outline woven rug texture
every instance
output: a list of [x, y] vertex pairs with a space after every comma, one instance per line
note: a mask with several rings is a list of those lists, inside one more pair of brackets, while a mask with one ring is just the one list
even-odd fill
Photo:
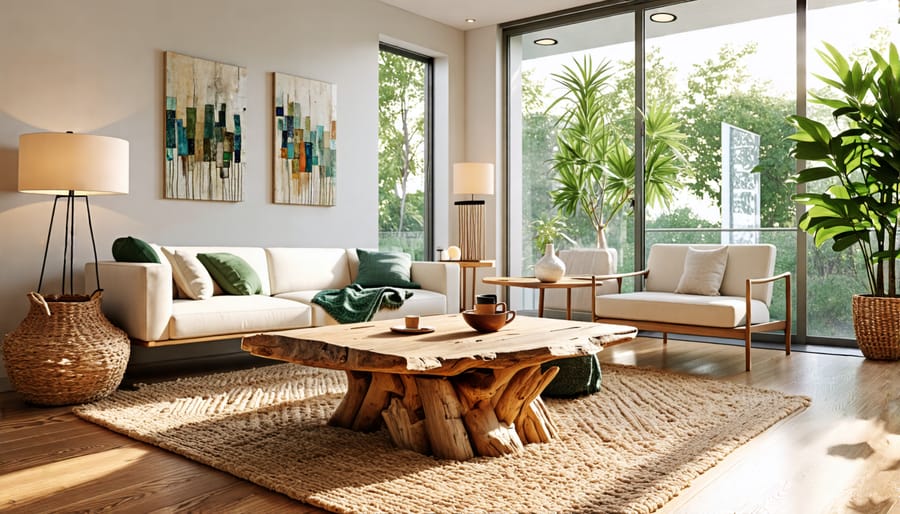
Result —
[[605, 512], [646, 513], [655, 511], [735, 449], [780, 420], [810, 404], [808, 398], [668, 372], [604, 364], [601, 392], [574, 400], [546, 400], [560, 430], [560, 437], [548, 444], [528, 444], [522, 453], [496, 458], [477, 458], [463, 462], [441, 460], [393, 447], [385, 430], [366, 434], [325, 425], [347, 387], [344, 373], [289, 364], [277, 365], [143, 386], [134, 391], [120, 390], [102, 400], [75, 408], [76, 415], [141, 441], [147, 442], [297, 499], [334, 512]]

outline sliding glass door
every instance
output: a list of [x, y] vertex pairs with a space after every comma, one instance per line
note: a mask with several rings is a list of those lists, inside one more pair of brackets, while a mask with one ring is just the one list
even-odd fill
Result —
[[[805, 94], [828, 87], [812, 75], [826, 73], [815, 51], [826, 40], [846, 54], [864, 58], [868, 47], [884, 50], [890, 42], [900, 43], [896, 0], [768, 0], [764, 2], [724, 2], [713, 0], [681, 2], [631, 2], [506, 26], [508, 66], [508, 262], [510, 274], [527, 274], [540, 252], [535, 242], [550, 234], [559, 247], [590, 247], [598, 244], [586, 205], [566, 210], [572, 179], [559, 162], [578, 148], [565, 133], [574, 106], [561, 98], [589, 64], [603, 76], [597, 102], [599, 127], [584, 131], [574, 140], [602, 149], [572, 161], [591, 164], [608, 179], [606, 203], [598, 204], [608, 218], [605, 242], [618, 250], [618, 271], [629, 271], [643, 266], [650, 245], [661, 242], [716, 243], [771, 243], [777, 247], [776, 273], [790, 270], [795, 276], [795, 331], [803, 342], [853, 345], [849, 296], [864, 290], [858, 258], [826, 248], [816, 249], [806, 235], [796, 231], [797, 208], [791, 197], [798, 189], [788, 181], [798, 165], [790, 156], [788, 115], [805, 112], [826, 122], [830, 117], [828, 109], [805, 100]], [[783, 300], [784, 290], [776, 288], [772, 316], [783, 317]], [[532, 299], [527, 293], [512, 299], [519, 308], [530, 308]]]

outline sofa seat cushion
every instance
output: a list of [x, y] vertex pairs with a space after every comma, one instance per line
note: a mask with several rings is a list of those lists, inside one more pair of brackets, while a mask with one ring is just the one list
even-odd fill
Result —
[[[398, 290], [412, 292], [412, 296], [405, 300], [402, 306], [397, 309], [379, 309], [375, 314], [373, 320], [391, 319], [402, 318], [407, 315], [416, 314], [423, 316], [443, 314], [447, 312], [447, 301], [445, 295], [432, 291], [420, 289], [404, 289], [398, 288]], [[275, 298], [290, 300], [307, 305], [311, 310], [311, 322], [313, 326], [319, 326], [337, 324], [337, 321], [320, 306], [312, 303], [312, 299], [319, 290], [310, 290], [278, 294]]]
[[201, 337], [218, 335], [269, 331], [308, 327], [311, 321], [311, 309], [307, 304], [261, 295], [241, 296], [223, 295], [201, 300], [173, 300], [172, 315], [169, 325], [169, 338], [173, 339]]
[[[745, 324], [746, 307], [744, 298], [731, 296], [707, 296], [646, 291], [640, 292], [596, 296], [596, 314], [604, 318], [694, 325], [725, 328], [734, 327]], [[765, 303], [757, 300], [751, 300], [751, 324], [769, 322], [769, 312]]]

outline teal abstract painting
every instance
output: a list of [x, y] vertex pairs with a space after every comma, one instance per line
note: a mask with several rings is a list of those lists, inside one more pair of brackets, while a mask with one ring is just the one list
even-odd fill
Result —
[[336, 114], [336, 86], [330, 83], [283, 74], [275, 72], [274, 117], [274, 203], [301, 205], [335, 206], [336, 178], [337, 119]]
[[246, 150], [242, 124], [246, 110], [246, 68], [188, 56], [166, 51], [165, 112], [165, 165], [164, 198], [175, 199], [211, 200], [238, 202], [243, 200], [243, 179], [246, 160]]

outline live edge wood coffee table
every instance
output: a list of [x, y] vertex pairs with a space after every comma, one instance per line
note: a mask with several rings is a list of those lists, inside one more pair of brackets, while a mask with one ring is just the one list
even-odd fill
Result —
[[283, 331], [244, 337], [241, 347], [253, 355], [316, 367], [345, 370], [348, 376], [348, 391], [329, 421], [330, 425], [361, 431], [375, 431], [384, 422], [396, 446], [443, 458], [462, 460], [477, 456], [497, 456], [522, 450], [524, 444], [548, 441], [557, 436], [557, 428], [539, 395], [558, 372], [557, 366], [541, 371], [541, 363], [555, 359], [595, 354], [605, 345], [635, 338], [636, 329], [628, 326], [527, 317], [519, 317], [498, 332], [482, 334], [471, 329], [458, 314], [422, 317], [421, 326], [434, 328], [434, 332], [408, 335], [391, 332], [391, 326], [403, 325], [401, 319]]

